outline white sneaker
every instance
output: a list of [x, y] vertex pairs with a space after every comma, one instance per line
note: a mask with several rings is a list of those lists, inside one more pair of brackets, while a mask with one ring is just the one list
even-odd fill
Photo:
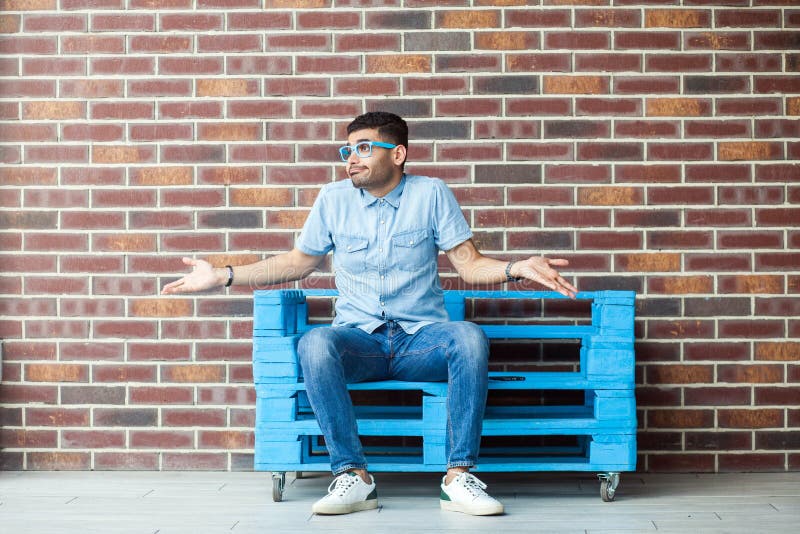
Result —
[[487, 486], [471, 473], [460, 473], [450, 484], [445, 485], [446, 476], [442, 479], [440, 499], [440, 505], [443, 510], [459, 512], [472, 515], [498, 515], [504, 512], [503, 505], [484, 491]]
[[335, 478], [328, 488], [329, 493], [312, 505], [312, 512], [318, 514], [344, 514], [378, 508], [376, 485], [370, 474], [371, 483], [367, 485], [359, 475], [353, 472], [346, 472]]

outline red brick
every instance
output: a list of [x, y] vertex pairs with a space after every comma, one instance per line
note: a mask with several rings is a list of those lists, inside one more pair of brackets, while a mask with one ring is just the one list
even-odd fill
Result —
[[107, 321], [95, 321], [94, 326], [94, 334], [96, 338], [156, 338], [157, 326], [155, 321], [129, 321], [125, 320], [115, 321], [105, 320]]
[[14, 35], [16, 36], [0, 37], [0, 54], [11, 55], [45, 54], [51, 55], [56, 53], [57, 41], [56, 37], [38, 37], [22, 36]]
[[66, 449], [75, 448], [89, 449], [110, 448], [121, 448], [125, 447], [126, 438], [124, 430], [115, 431], [103, 430], [62, 430], [61, 435], [61, 447]]
[[227, 13], [228, 25], [228, 30], [257, 30], [280, 29], [292, 29], [292, 14], [290, 11], [280, 12], [269, 11], [243, 12], [234, 12]]
[[314, 11], [302, 12], [297, 13], [296, 18], [297, 30], [316, 29], [332, 30], [339, 29], [359, 29], [361, 25], [361, 18], [359, 12], [351, 11]]
[[[714, 325], [712, 321], [698, 321], [679, 320], [675, 321], [659, 320], [650, 320], [648, 324], [648, 336], [653, 338], [662, 339], [674, 339], [684, 337], [712, 338], [714, 334]], [[674, 291], [656, 291], [656, 293], [679, 294], [680, 290]], [[708, 289], [699, 291], [686, 291], [697, 293], [709, 293]], [[650, 286], [655, 285], [650, 282]]]
[[684, 50], [750, 50], [750, 32], [722, 32], [718, 31], [708, 32], [694, 32], [688, 31], [683, 33]]
[[26, 426], [33, 426], [77, 427], [82, 426], [89, 426], [90, 422], [89, 413], [89, 408], [40, 407], [28, 406], [25, 410]]
[[689, 406], [747, 406], [751, 405], [751, 386], [731, 387], [713, 386], [711, 387], [690, 387], [684, 388], [684, 405]]
[[533, 27], [537, 28], [544, 27], [569, 27], [571, 20], [570, 10], [564, 9], [514, 9], [508, 8], [505, 14], [506, 19], [505, 21], [506, 27]]
[[121, 470], [144, 471], [153, 471], [158, 470], [158, 453], [119, 452], [96, 452], [94, 455], [94, 470]]
[[617, 53], [575, 53], [575, 71], [627, 72], [642, 72], [642, 60], [641, 55], [637, 54]]
[[619, 50], [630, 49], [659, 49], [680, 50], [680, 32], [676, 31], [651, 31], [616, 31], [615, 36], [615, 49]]
[[265, 80], [265, 95], [270, 97], [281, 96], [331, 96], [331, 81], [323, 78], [283, 78], [269, 78]]
[[569, 116], [572, 112], [572, 106], [570, 98], [543, 98], [539, 97], [525, 98], [514, 98], [510, 97], [506, 99], [506, 114], [509, 116], [546, 116], [550, 115], [561, 116]]
[[123, 344], [111, 342], [79, 342], [60, 342], [60, 360], [107, 361], [123, 360]]
[[498, 54], [451, 55], [437, 54], [435, 57], [435, 72], [439, 73], [452, 72], [500, 72], [502, 69], [502, 56]]
[[182, 431], [172, 430], [164, 431], [142, 430], [132, 430], [130, 438], [131, 447], [142, 448], [176, 449], [185, 448], [194, 448], [194, 433], [191, 431]]
[[158, 104], [158, 109], [159, 117], [164, 118], [179, 119], [202, 118], [222, 118], [222, 102], [212, 101], [208, 102], [162, 102]]
[[94, 14], [92, 18], [90, 31], [94, 32], [107, 31], [123, 31], [127, 32], [144, 31], [155, 31], [155, 17], [151, 14]]
[[16, 384], [6, 383], [0, 390], [0, 402], [9, 404], [24, 403], [38, 403], [55, 404], [57, 401], [58, 391], [58, 387], [54, 385], [40, 385]]
[[249, 119], [262, 118], [288, 118], [291, 114], [291, 103], [284, 100], [236, 101], [232, 100], [227, 103], [228, 118], [245, 118]]
[[763, 386], [754, 388], [756, 405], [771, 405], [795, 407], [800, 401], [800, 387]]
[[755, 97], [749, 98], [738, 97], [734, 98], [718, 98], [716, 101], [716, 115], [743, 115], [747, 116], [758, 115], [781, 115], [783, 112], [782, 102], [778, 99], [769, 97]]
[[174, 408], [163, 408], [162, 414], [163, 425], [169, 427], [222, 427], [226, 426], [227, 415], [225, 409], [214, 409], [206, 408], [200, 409], [190, 408], [184, 409]]
[[187, 343], [160, 342], [156, 343], [140, 343], [132, 342], [128, 344], [128, 359], [131, 361], [166, 361], [189, 360], [191, 356], [191, 346]]
[[62, 56], [57, 58], [45, 57], [24, 58], [22, 61], [22, 76], [85, 76], [87, 72], [87, 62], [86, 58], [71, 58]]
[[158, 74], [162, 75], [177, 74], [175, 75], [196, 74], [203, 74], [207, 75], [220, 74], [224, 72], [223, 58], [209, 57], [165, 57], [159, 59]]
[[507, 158], [512, 161], [517, 160], [531, 160], [535, 161], [540, 159], [555, 160], [563, 160], [572, 161], [574, 157], [571, 143], [561, 142], [525, 142], [523, 143], [511, 143], [507, 144]]
[[269, 56], [234, 56], [226, 58], [226, 73], [236, 75], [249, 74], [260, 75], [271, 75], [292, 74], [292, 61], [290, 57], [286, 56], [281, 56], [271, 55]]
[[[564, 183], [568, 184], [583, 183], [610, 183], [611, 180], [610, 175], [611, 171], [610, 166], [602, 165], [566, 164], [561, 164], [549, 165], [545, 165], [545, 183]], [[571, 195], [566, 203], [571, 204]]]
[[212, 321], [208, 320], [200, 321], [187, 321], [162, 321], [162, 335], [166, 338], [191, 339], [217, 339], [224, 338], [226, 334], [226, 325], [224, 321]]
[[730, 361], [749, 360], [751, 351], [749, 342], [686, 342], [684, 345], [684, 359], [687, 361], [711, 360], [716, 361]]
[[104, 382], [121, 382], [125, 383], [134, 382], [156, 382], [156, 370], [155, 366], [147, 365], [94, 365], [92, 371], [92, 381], [101, 383]]
[[633, 137], [676, 138], [680, 137], [680, 124], [676, 121], [653, 121], [631, 120], [616, 120], [615, 125], [614, 137], [618, 138]]
[[129, 389], [129, 403], [134, 404], [192, 404], [194, 401], [194, 392], [192, 387], [162, 386], [131, 386]]
[[96, 255], [90, 256], [79, 256], [61, 256], [61, 271], [66, 273], [73, 272], [90, 273], [95, 274], [105, 272], [112, 272], [121, 273], [123, 270], [123, 258], [111, 256], [100, 257]]
[[[125, 39], [121, 36], [85, 35], [70, 36], [69, 35], [61, 37], [61, 54], [125, 54]], [[130, 51], [140, 51], [132, 46]], [[148, 39], [140, 36], [135, 39]]]
[[508, 54], [506, 57], [506, 64], [508, 72], [570, 72], [570, 66], [571, 64], [570, 55], [565, 53], [525, 53], [521, 54]]
[[[210, 31], [223, 29], [224, 19], [222, 14], [203, 14], [167, 13], [159, 15], [159, 28], [161, 32], [176, 31]], [[253, 13], [230, 13], [230, 29], [250, 29], [241, 27], [236, 23], [244, 18], [252, 18], [258, 15]], [[275, 20], [279, 20], [279, 14], [271, 14]]]
[[[329, 57], [323, 56], [298, 56], [296, 69], [299, 74], [327, 73], [344, 74], [348, 73], [353, 74], [360, 74], [361, 70], [361, 58], [358, 56], [338, 56], [336, 60], [332, 62]], [[374, 70], [368, 70], [368, 72], [379, 72]]]
[[334, 96], [371, 95], [399, 95], [399, 79], [395, 78], [373, 78], [365, 77], [356, 79], [342, 78], [334, 81]]

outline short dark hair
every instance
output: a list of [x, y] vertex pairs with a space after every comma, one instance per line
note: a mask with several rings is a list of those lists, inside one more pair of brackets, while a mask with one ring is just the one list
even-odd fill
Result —
[[404, 119], [397, 115], [389, 112], [375, 111], [363, 114], [355, 118], [347, 127], [347, 133], [348, 135], [356, 131], [364, 129], [377, 129], [380, 136], [385, 140], [393, 144], [402, 145], [408, 148], [408, 128]]

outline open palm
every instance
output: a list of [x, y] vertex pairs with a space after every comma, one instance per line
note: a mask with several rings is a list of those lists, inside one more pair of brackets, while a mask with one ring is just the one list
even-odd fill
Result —
[[192, 266], [193, 268], [192, 272], [175, 281], [165, 285], [160, 294], [171, 294], [188, 293], [202, 291], [213, 288], [219, 285], [219, 281], [213, 266], [209, 263], [203, 260], [196, 260], [184, 256], [182, 260], [184, 264]]

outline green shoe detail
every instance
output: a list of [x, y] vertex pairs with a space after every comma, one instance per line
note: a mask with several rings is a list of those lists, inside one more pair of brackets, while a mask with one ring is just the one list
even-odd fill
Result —
[[440, 500], [448, 501], [452, 501], [451, 500], [448, 494], [443, 490], [441, 490], [440, 493]]
[[366, 500], [370, 500], [377, 499], [378, 497], [377, 493], [377, 489], [376, 488], [372, 490], [372, 491], [366, 498]]

